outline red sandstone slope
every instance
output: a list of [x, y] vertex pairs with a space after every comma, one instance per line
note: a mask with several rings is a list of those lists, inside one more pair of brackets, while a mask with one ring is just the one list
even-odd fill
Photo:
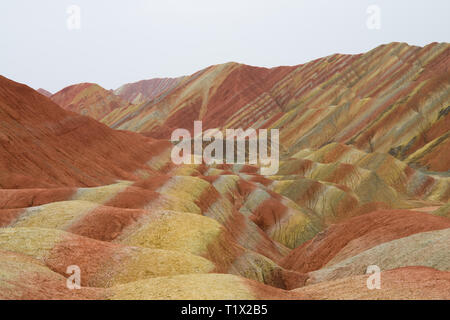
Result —
[[129, 103], [117, 96], [111, 91], [109, 91], [96, 84], [88, 83], [80, 83], [82, 84], [73, 85], [65, 88], [51, 96], [52, 100], [64, 109], [71, 111], [94, 118], [94, 119], [99, 120], [112, 111], [118, 108], [127, 107]]
[[435, 216], [425, 213], [417, 212], [406, 210], [381, 210], [355, 217], [339, 224], [333, 225], [323, 232], [318, 234], [311, 240], [298, 247], [291, 251], [289, 255], [285, 257], [281, 265], [287, 269], [303, 273], [321, 269], [332, 260], [334, 263], [356, 255], [377, 245], [412, 235], [418, 233], [449, 228], [450, 222], [448, 218]]
[[65, 111], [58, 106], [29, 87], [12, 81], [0, 76], [0, 188], [15, 188], [59, 186], [90, 186], [110, 183], [118, 179], [136, 179], [134, 172], [139, 169], [146, 171], [152, 171], [145, 163], [154, 155], [165, 149], [164, 142], [158, 142], [134, 133], [115, 131], [89, 118], [70, 112]]
[[250, 102], [262, 95], [267, 98], [268, 104], [276, 106], [278, 102], [266, 94], [268, 90], [292, 71], [296, 67], [280, 67], [271, 69], [255, 67], [236, 63], [228, 63], [220, 65], [212, 66], [202, 70], [188, 77], [179, 85], [167, 94], [162, 96], [151, 102], [114, 111], [101, 120], [111, 127], [147, 133], [158, 138], [168, 138], [174, 128], [192, 128], [194, 120], [202, 119], [206, 128], [224, 127], [237, 113], [248, 114], [259, 113], [253, 108], [247, 108]]
[[126, 84], [115, 90], [114, 89], [114, 93], [130, 103], [137, 104], [146, 102], [152, 100], [157, 97], [163, 94], [167, 94], [171, 90], [177, 86], [185, 77], [180, 77], [178, 78], [158, 78], [147, 80], [143, 80], [138, 82]]
[[[114, 131], [93, 120], [62, 109], [48, 99], [27, 87], [0, 77], [0, 247], [6, 252], [0, 252], [0, 297], [5, 298], [106, 298], [127, 299], [184, 298], [188, 299], [301, 298], [448, 298], [450, 261], [448, 253], [450, 222], [443, 214], [450, 190], [448, 178], [416, 171], [402, 161], [425, 166], [448, 159], [445, 143], [439, 141], [448, 134], [447, 100], [445, 70], [446, 45], [433, 45], [423, 48], [393, 44], [378, 48], [363, 56], [333, 55], [299, 67], [257, 68], [232, 63], [208, 68], [186, 79], [167, 95], [160, 95], [152, 102], [115, 109], [106, 117], [119, 128], [164, 135], [175, 126], [190, 127], [196, 116], [205, 121], [205, 127], [275, 126], [281, 129], [282, 144], [291, 149], [290, 157], [281, 161], [278, 176], [259, 176], [257, 166], [223, 165], [173, 166], [170, 157], [170, 144], [130, 132]], [[82, 285], [93, 286], [73, 293], [64, 288], [66, 266], [75, 264], [82, 268]], [[373, 264], [383, 269], [383, 290], [369, 291], [365, 284], [367, 266]], [[73, 100], [95, 97], [96, 85], [75, 90]], [[432, 126], [423, 131], [414, 130], [417, 120], [430, 121]], [[424, 206], [427, 213], [398, 209]], [[388, 154], [398, 144], [398, 160]], [[289, 292], [273, 288], [304, 288]], [[103, 111], [92, 104], [91, 112]], [[410, 65], [420, 58], [420, 65]], [[133, 180], [113, 183], [117, 179]]]

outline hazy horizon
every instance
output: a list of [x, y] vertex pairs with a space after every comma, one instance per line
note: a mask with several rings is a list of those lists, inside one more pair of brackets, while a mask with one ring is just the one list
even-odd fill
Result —
[[[198, 0], [189, 2], [136, 0], [126, 2], [100, 0], [94, 1], [81, 0], [39, 1], [16, 0], [0, 3], [1, 37], [3, 44], [0, 54], [0, 74], [13, 80], [24, 83], [36, 89], [42, 88], [54, 93], [69, 85], [85, 82], [96, 83], [107, 89], [115, 89], [126, 83], [155, 78], [177, 77], [191, 74], [206, 67], [231, 61], [261, 67], [274, 67], [284, 65], [296, 65], [336, 53], [349, 54], [364, 53], [380, 45], [392, 42], [405, 42], [411, 45], [424, 46], [433, 42], [448, 42], [450, 2], [445, 0], [429, 2], [419, 1], [358, 0], [344, 1], [251, 1], [241, 2], [234, 0], [225, 2]], [[70, 29], [66, 23], [73, 16], [73, 11], [66, 12], [71, 5], [80, 7], [80, 29]], [[374, 14], [373, 7], [380, 10], [378, 23], [370, 26], [368, 21]]]

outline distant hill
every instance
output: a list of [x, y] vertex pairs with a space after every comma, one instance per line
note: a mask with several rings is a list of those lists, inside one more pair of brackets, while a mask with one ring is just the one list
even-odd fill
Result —
[[49, 97], [53, 94], [48, 91], [44, 89], [40, 88], [36, 91], [47, 97]]
[[111, 91], [109, 91], [96, 84], [88, 83], [82, 83], [67, 87], [49, 97], [64, 109], [71, 111], [99, 120], [112, 111], [118, 108], [126, 107], [130, 105], [128, 102], [117, 96]]
[[126, 84], [115, 90], [114, 91], [115, 94], [118, 95], [129, 102], [133, 104], [138, 104], [150, 101], [159, 96], [169, 92], [179, 84], [185, 77], [180, 77], [178, 78], [158, 78], [147, 80], [143, 80], [138, 82]]
[[[333, 55], [296, 66], [261, 68], [235, 63], [216, 65], [175, 81], [161, 79], [127, 88], [124, 98], [95, 84], [85, 83], [68, 87], [49, 98], [26, 86], [0, 76], [0, 299], [179, 299], [196, 300], [219, 299], [450, 299], [450, 186], [449, 167], [450, 45], [434, 43], [422, 48], [393, 42], [361, 55]], [[282, 154], [276, 175], [260, 175], [259, 164], [175, 165], [171, 158], [173, 146], [167, 139], [175, 128], [192, 128], [193, 120], [203, 120], [204, 128], [276, 128], [280, 130]], [[77, 266], [81, 272], [80, 290], [67, 288], [68, 266]], [[381, 289], [370, 290], [370, 280], [380, 278]]]

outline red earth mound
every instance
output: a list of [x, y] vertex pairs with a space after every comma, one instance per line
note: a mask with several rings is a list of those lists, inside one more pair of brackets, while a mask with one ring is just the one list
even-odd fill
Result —
[[169, 142], [157, 141], [135, 133], [115, 131], [87, 117], [63, 110], [57, 105], [27, 86], [0, 77], [0, 188], [27, 188], [69, 186], [91, 186], [111, 183], [118, 179], [136, 179], [135, 170], [152, 171], [146, 164], [153, 156], [157, 155], [170, 146]]

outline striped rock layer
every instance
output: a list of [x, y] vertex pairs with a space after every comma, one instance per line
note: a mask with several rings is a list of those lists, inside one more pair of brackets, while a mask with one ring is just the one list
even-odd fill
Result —
[[149, 101], [153, 100], [159, 96], [168, 93], [180, 83], [185, 77], [181, 77], [179, 78], [160, 78], [147, 80], [143, 80], [138, 82], [126, 84], [115, 90], [114, 89], [114, 93], [122, 98], [127, 101], [133, 104], [140, 104]]

